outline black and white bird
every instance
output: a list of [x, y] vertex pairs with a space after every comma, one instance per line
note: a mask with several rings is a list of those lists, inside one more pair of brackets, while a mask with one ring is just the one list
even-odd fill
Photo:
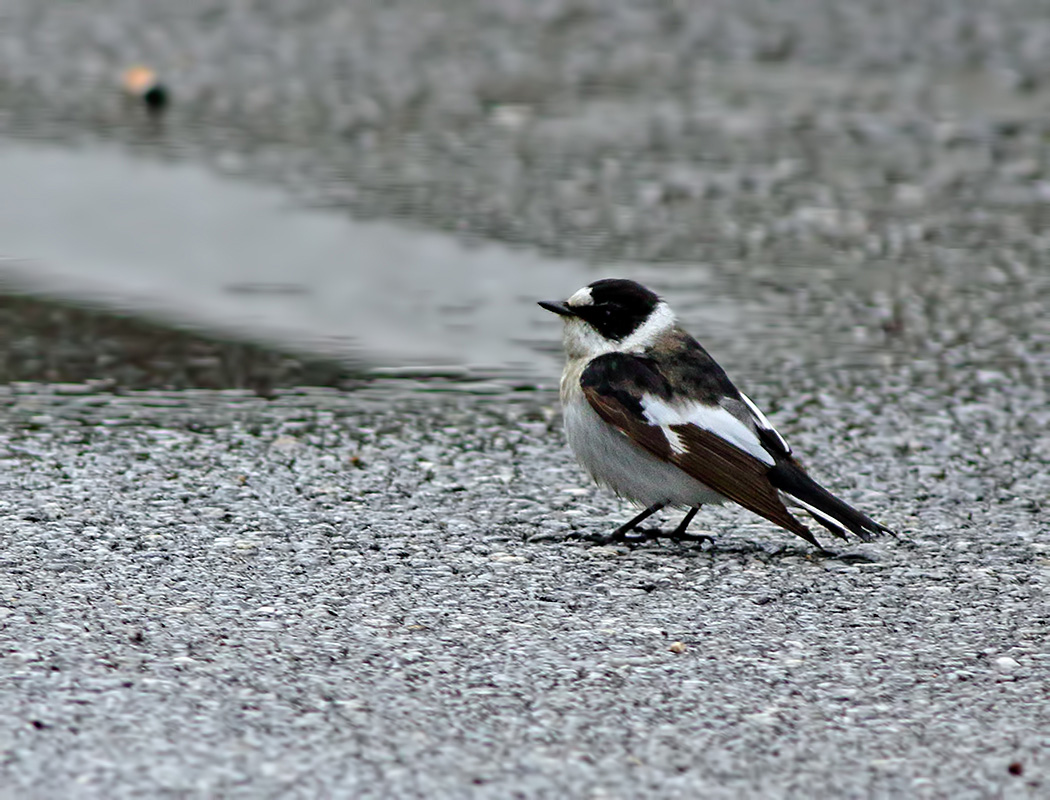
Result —
[[543, 301], [538, 304], [564, 318], [563, 344], [568, 358], [560, 383], [567, 440], [579, 461], [597, 482], [646, 508], [606, 538], [621, 541], [645, 519], [667, 505], [690, 509], [670, 537], [688, 539], [687, 528], [701, 505], [733, 501], [819, 547], [811, 531], [789, 511], [789, 507], [805, 511], [835, 536], [845, 539], [849, 531], [865, 541], [890, 531], [819, 486], [792, 455], [791, 448], [756, 405], [734, 386], [718, 363], [678, 323], [670, 307], [649, 289], [631, 280], [601, 279], [581, 289], [564, 301]]

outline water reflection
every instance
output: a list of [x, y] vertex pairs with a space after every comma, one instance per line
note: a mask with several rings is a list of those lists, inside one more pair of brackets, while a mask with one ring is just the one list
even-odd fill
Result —
[[281, 350], [180, 329], [176, 326], [19, 294], [0, 294], [0, 384], [15, 382], [35, 382], [93, 384], [98, 391], [121, 389], [245, 388], [265, 396], [280, 386], [352, 386], [361, 379], [360, 365], [288, 353]]
[[[0, 276], [7, 285], [140, 315], [147, 314], [235, 339], [277, 345], [350, 363], [418, 374], [418, 366], [457, 365], [472, 374], [552, 376], [558, 371], [558, 321], [537, 311], [535, 299], [562, 296], [598, 277], [615, 273], [660, 283], [652, 268], [622, 264], [605, 270], [493, 244], [468, 245], [450, 236], [383, 222], [357, 222], [338, 212], [298, 207], [279, 189], [219, 176], [198, 165], [134, 158], [115, 146], [98, 144], [78, 149], [0, 141], [0, 184], [18, 189], [0, 192]], [[693, 296], [706, 279], [704, 270], [691, 266], [688, 273]], [[722, 303], [706, 311], [723, 318], [732, 312]]]

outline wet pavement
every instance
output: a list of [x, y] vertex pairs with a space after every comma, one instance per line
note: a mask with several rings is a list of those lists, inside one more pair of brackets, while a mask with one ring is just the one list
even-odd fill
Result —
[[[232, 796], [607, 797], [873, 796], [1040, 797], [1046, 790], [1050, 632], [1050, 437], [1047, 204], [1050, 199], [1050, 68], [1043, 57], [1050, 21], [1035, 2], [959, 3], [710, 3], [701, 10], [628, 4], [385, 4], [39, 3], [15, 0], [0, 10], [0, 168], [5, 168], [3, 272], [13, 287], [154, 316], [153, 322], [11, 295], [0, 310], [9, 385], [0, 396], [0, 657], [3, 785], [19, 796], [228, 795]], [[564, 447], [554, 394], [557, 325], [530, 303], [617, 273], [657, 286], [824, 483], [902, 535], [823, 556], [738, 510], [706, 510], [697, 523], [715, 535], [714, 546], [606, 548], [565, 541], [570, 532], [607, 530], [631, 510], [587, 484]], [[173, 89], [169, 114], [152, 119], [115, 89], [120, 70], [139, 61], [154, 66]], [[111, 216], [88, 217], [93, 195], [119, 205], [128, 188], [147, 192], [110, 239], [92, 233]], [[66, 187], [39, 184], [28, 151], [62, 165]], [[193, 257], [180, 230], [210, 231], [209, 257]], [[396, 277], [436, 302], [391, 295]], [[221, 199], [213, 214], [184, 200], [201, 193]], [[436, 363], [457, 381], [427, 377]], [[194, 284], [166, 284], [176, 268]]]
[[[304, 353], [324, 354], [359, 368], [454, 365], [474, 374], [508, 374], [519, 378], [535, 372], [537, 359], [535, 297], [556, 296], [567, 286], [591, 281], [585, 264], [480, 242], [464, 243], [449, 235], [375, 221], [357, 222], [332, 209], [310, 209], [279, 189], [216, 175], [197, 165], [130, 156], [114, 146], [49, 147], [9, 142], [0, 145], [0, 182], [21, 188], [0, 198], [0, 239], [6, 255], [0, 275], [10, 284], [80, 302], [156, 316], [248, 341], [268, 342]], [[552, 339], [548, 323], [542, 342]]]

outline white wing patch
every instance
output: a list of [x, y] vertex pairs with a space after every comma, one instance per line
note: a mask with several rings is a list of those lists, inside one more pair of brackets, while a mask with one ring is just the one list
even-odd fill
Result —
[[682, 442], [678, 433], [672, 430], [669, 425], [662, 425], [661, 429], [670, 446], [675, 453], [680, 455], [685, 453], [686, 449]]
[[768, 419], [758, 407], [743, 392], [739, 392], [740, 397], [754, 416], [760, 428], [767, 431], [772, 434], [775, 439], [785, 452], [789, 454], [792, 452], [790, 447], [786, 441], [773, 426]]
[[670, 430], [670, 426], [691, 424], [710, 432], [766, 464], [773, 466], [775, 462], [771, 454], [764, 449], [756, 434], [746, 425], [725, 409], [718, 406], [705, 405], [695, 401], [673, 405], [646, 393], [640, 400], [646, 420], [662, 429], [672, 449], [679, 453], [685, 452], [680, 438], [674, 431]]

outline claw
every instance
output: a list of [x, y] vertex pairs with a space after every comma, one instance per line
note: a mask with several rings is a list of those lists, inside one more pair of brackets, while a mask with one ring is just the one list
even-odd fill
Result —
[[680, 543], [701, 543], [705, 541], [713, 543], [715, 538], [706, 534], [693, 534], [677, 531], [666, 532], [662, 530], [653, 528], [643, 529], [637, 528], [627, 532], [597, 533], [573, 532], [566, 538], [584, 541], [600, 545], [623, 544], [633, 545], [644, 544], [651, 541], [668, 540]]
[[670, 532], [664, 532], [660, 530], [654, 530], [646, 531], [648, 538], [652, 540], [663, 539], [681, 543], [697, 543], [706, 541], [713, 544], [715, 538], [707, 534], [692, 534], [678, 528]]

